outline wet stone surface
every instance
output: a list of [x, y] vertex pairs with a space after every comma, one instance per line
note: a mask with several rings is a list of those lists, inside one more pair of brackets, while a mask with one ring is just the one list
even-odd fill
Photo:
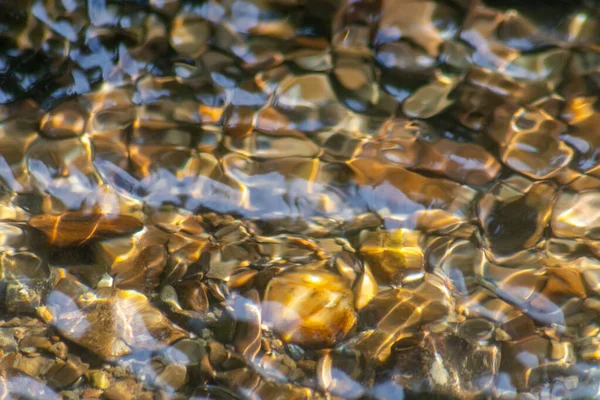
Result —
[[289, 0], [159, 0], [137, 1], [85, 0], [4, 0], [0, 2], [0, 399], [224, 399], [228, 400], [325, 399], [387, 400], [421, 398], [464, 399], [592, 399], [600, 397], [600, 31], [600, 5], [597, 0], [550, 1], [472, 0], [344, 0], [324, 2]]

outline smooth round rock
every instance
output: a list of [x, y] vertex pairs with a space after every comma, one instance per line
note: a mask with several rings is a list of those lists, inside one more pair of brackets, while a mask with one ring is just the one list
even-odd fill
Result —
[[168, 390], [178, 390], [182, 388], [187, 381], [187, 372], [186, 367], [180, 364], [169, 364], [157, 377], [156, 384]]
[[271, 325], [284, 341], [301, 345], [312, 346], [331, 346], [346, 335], [356, 323], [356, 316], [354, 306], [354, 298], [351, 289], [343, 278], [332, 272], [320, 269], [294, 268], [273, 278], [268, 284], [265, 290], [262, 308], [264, 321]]
[[210, 23], [202, 18], [192, 15], [188, 15], [184, 13], [179, 15], [173, 19], [171, 30], [170, 42], [173, 48], [181, 55], [187, 57], [196, 57], [202, 54], [207, 48], [207, 42], [211, 33]]

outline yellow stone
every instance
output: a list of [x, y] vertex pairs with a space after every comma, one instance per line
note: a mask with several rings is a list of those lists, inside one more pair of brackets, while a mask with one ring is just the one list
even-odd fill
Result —
[[90, 376], [93, 386], [99, 389], [106, 389], [109, 387], [110, 383], [106, 372], [102, 371], [93, 371]]
[[290, 269], [275, 277], [270, 281], [265, 290], [263, 308], [263, 318], [281, 337], [286, 342], [312, 346], [330, 346], [345, 336], [356, 323], [356, 315], [354, 307], [354, 297], [351, 289], [342, 277], [332, 272], [322, 269], [312, 269], [306, 267]]
[[415, 276], [422, 276], [423, 272], [423, 252], [419, 245], [420, 237], [420, 232], [404, 229], [389, 231], [363, 231], [360, 238], [361, 244], [359, 251], [361, 255], [373, 269], [373, 273], [378, 277], [392, 283], [397, 283], [400, 281], [414, 279]]

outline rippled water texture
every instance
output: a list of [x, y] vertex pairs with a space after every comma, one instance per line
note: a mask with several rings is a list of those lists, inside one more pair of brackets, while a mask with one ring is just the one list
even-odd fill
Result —
[[0, 399], [185, 399], [244, 400], [349, 399], [355, 400], [446, 399], [599, 399], [600, 395], [600, 3], [589, 0], [0, 0]]

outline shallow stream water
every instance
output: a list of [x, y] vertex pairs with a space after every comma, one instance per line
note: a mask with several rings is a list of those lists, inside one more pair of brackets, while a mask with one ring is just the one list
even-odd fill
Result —
[[600, 4], [594, 0], [197, 0], [0, 0], [0, 399], [160, 399], [269, 400], [322, 399], [388, 400], [405, 399], [599, 399], [600, 395]]

